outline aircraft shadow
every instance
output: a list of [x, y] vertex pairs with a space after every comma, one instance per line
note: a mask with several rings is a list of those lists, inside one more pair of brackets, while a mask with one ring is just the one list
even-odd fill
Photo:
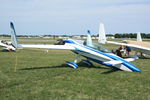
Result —
[[[70, 67], [66, 64], [61, 64], [63, 65], [55, 66], [46, 66], [36, 67], [24, 68], [18, 69], [21, 70], [33, 70], [42, 69], [46, 69], [59, 68], [72, 68]], [[90, 68], [103, 69], [111, 69], [108, 67], [103, 67], [97, 66], [91, 65], [93, 66], [89, 66], [81, 62], [78, 63], [79, 69], [80, 67], [84, 68], [82, 67]]]
[[150, 59], [150, 57], [138, 57], [141, 59]]
[[[144, 57], [146, 56], [142, 57], [139, 57], [139, 59], [150, 59], [150, 57]], [[121, 57], [124, 59], [128, 58], [130, 57]], [[130, 58], [132, 58], [131, 56]]]
[[33, 70], [42, 69], [46, 69], [59, 68], [64, 68], [68, 65], [65, 64], [63, 64], [59, 66], [48, 66], [40, 67], [36, 67], [24, 68], [18, 70]]
[[[93, 66], [89, 66], [81, 63], [77, 65], [79, 65], [79, 67], [93, 68], [100, 69], [111, 69], [103, 72], [100, 73], [103, 74], [108, 74], [113, 73], [118, 71], [122, 71], [121, 70], [113, 68], [107, 67]], [[55, 68], [53, 69], [60, 68], [72, 68], [70, 67], [66, 64], [61, 64], [63, 65], [55, 66], [51, 66], [37, 67], [33, 67], [27, 68], [17, 69], [20, 70], [37, 70], [47, 69], [51, 69]]]
[[119, 71], [123, 71], [118, 69], [112, 68], [110, 68], [112, 69], [101, 73], [102, 74], [108, 74]]

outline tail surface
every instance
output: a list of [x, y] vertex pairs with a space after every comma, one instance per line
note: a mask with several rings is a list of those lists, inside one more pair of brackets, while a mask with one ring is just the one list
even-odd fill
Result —
[[99, 35], [98, 42], [101, 43], [105, 44], [106, 42], [106, 35], [104, 25], [103, 23], [100, 23], [99, 30]]
[[14, 26], [12, 22], [10, 22], [11, 34], [11, 40], [12, 44], [16, 49], [18, 46], [18, 41], [16, 36], [16, 32]]
[[137, 41], [142, 42], [141, 33], [139, 31], [137, 34]]
[[88, 32], [87, 37], [86, 44], [87, 46], [91, 46], [92, 48], [92, 40], [90, 30], [87, 30], [87, 34]]

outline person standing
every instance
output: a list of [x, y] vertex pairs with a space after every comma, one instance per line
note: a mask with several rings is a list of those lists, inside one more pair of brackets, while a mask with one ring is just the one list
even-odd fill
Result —
[[129, 57], [131, 50], [131, 48], [127, 46], [126, 47], [127, 54]]

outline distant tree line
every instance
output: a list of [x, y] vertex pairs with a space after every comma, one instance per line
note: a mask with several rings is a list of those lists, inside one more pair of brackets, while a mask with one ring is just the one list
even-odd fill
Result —
[[0, 35], [0, 36], [5, 37], [10, 37], [10, 35], [7, 35], [4, 34]]
[[[1, 34], [3, 35], [0, 35], [2, 37], [11, 37], [11, 35]], [[17, 37], [29, 37], [26, 35], [17, 35]]]
[[[126, 34], [128, 33], [120, 34], [122, 33], [118, 33], [113, 36], [116, 38], [136, 38], [137, 37], [137, 33], [132, 33]], [[150, 38], [150, 34], [141, 33], [141, 37], [144, 38]]]
[[[116, 38], [136, 38], [137, 37], [137, 33], [116, 33], [115, 35], [113, 34], [108, 34], [105, 36], [114, 36]], [[70, 36], [72, 35], [42, 35], [40, 36], [47, 37], [56, 37], [56, 38], [60, 36], [65, 37], [70, 37], [70, 38], [74, 36], [75, 35]], [[39, 37], [39, 35], [16, 35], [19, 37]], [[150, 38], [150, 32], [149, 34], [143, 33], [141, 33], [142, 38]], [[10, 37], [10, 35], [2, 34], [0, 36], [6, 37]], [[97, 37], [98, 35], [99, 34], [95, 35], [92, 35], [92, 37]], [[87, 35], [80, 35], [81, 38]], [[78, 34], [78, 36], [79, 36], [79, 35]]]

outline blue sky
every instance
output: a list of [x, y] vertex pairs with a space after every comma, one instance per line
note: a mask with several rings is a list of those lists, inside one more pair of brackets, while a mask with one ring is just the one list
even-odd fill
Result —
[[18, 34], [22, 34], [26, 35], [31, 34], [35, 35], [44, 34], [67, 34], [71, 35], [78, 34], [86, 34], [86, 30], [89, 29], [91, 30], [92, 34], [97, 34], [99, 29], [99, 25], [100, 23], [104, 23], [105, 24], [105, 28], [107, 33], [116, 33], [137, 32], [141, 32], [150, 33], [150, 0], [0, 0], [0, 33], [7, 34], [11, 33], [10, 32], [9, 25], [10, 20], [14, 22], [17, 33]]

